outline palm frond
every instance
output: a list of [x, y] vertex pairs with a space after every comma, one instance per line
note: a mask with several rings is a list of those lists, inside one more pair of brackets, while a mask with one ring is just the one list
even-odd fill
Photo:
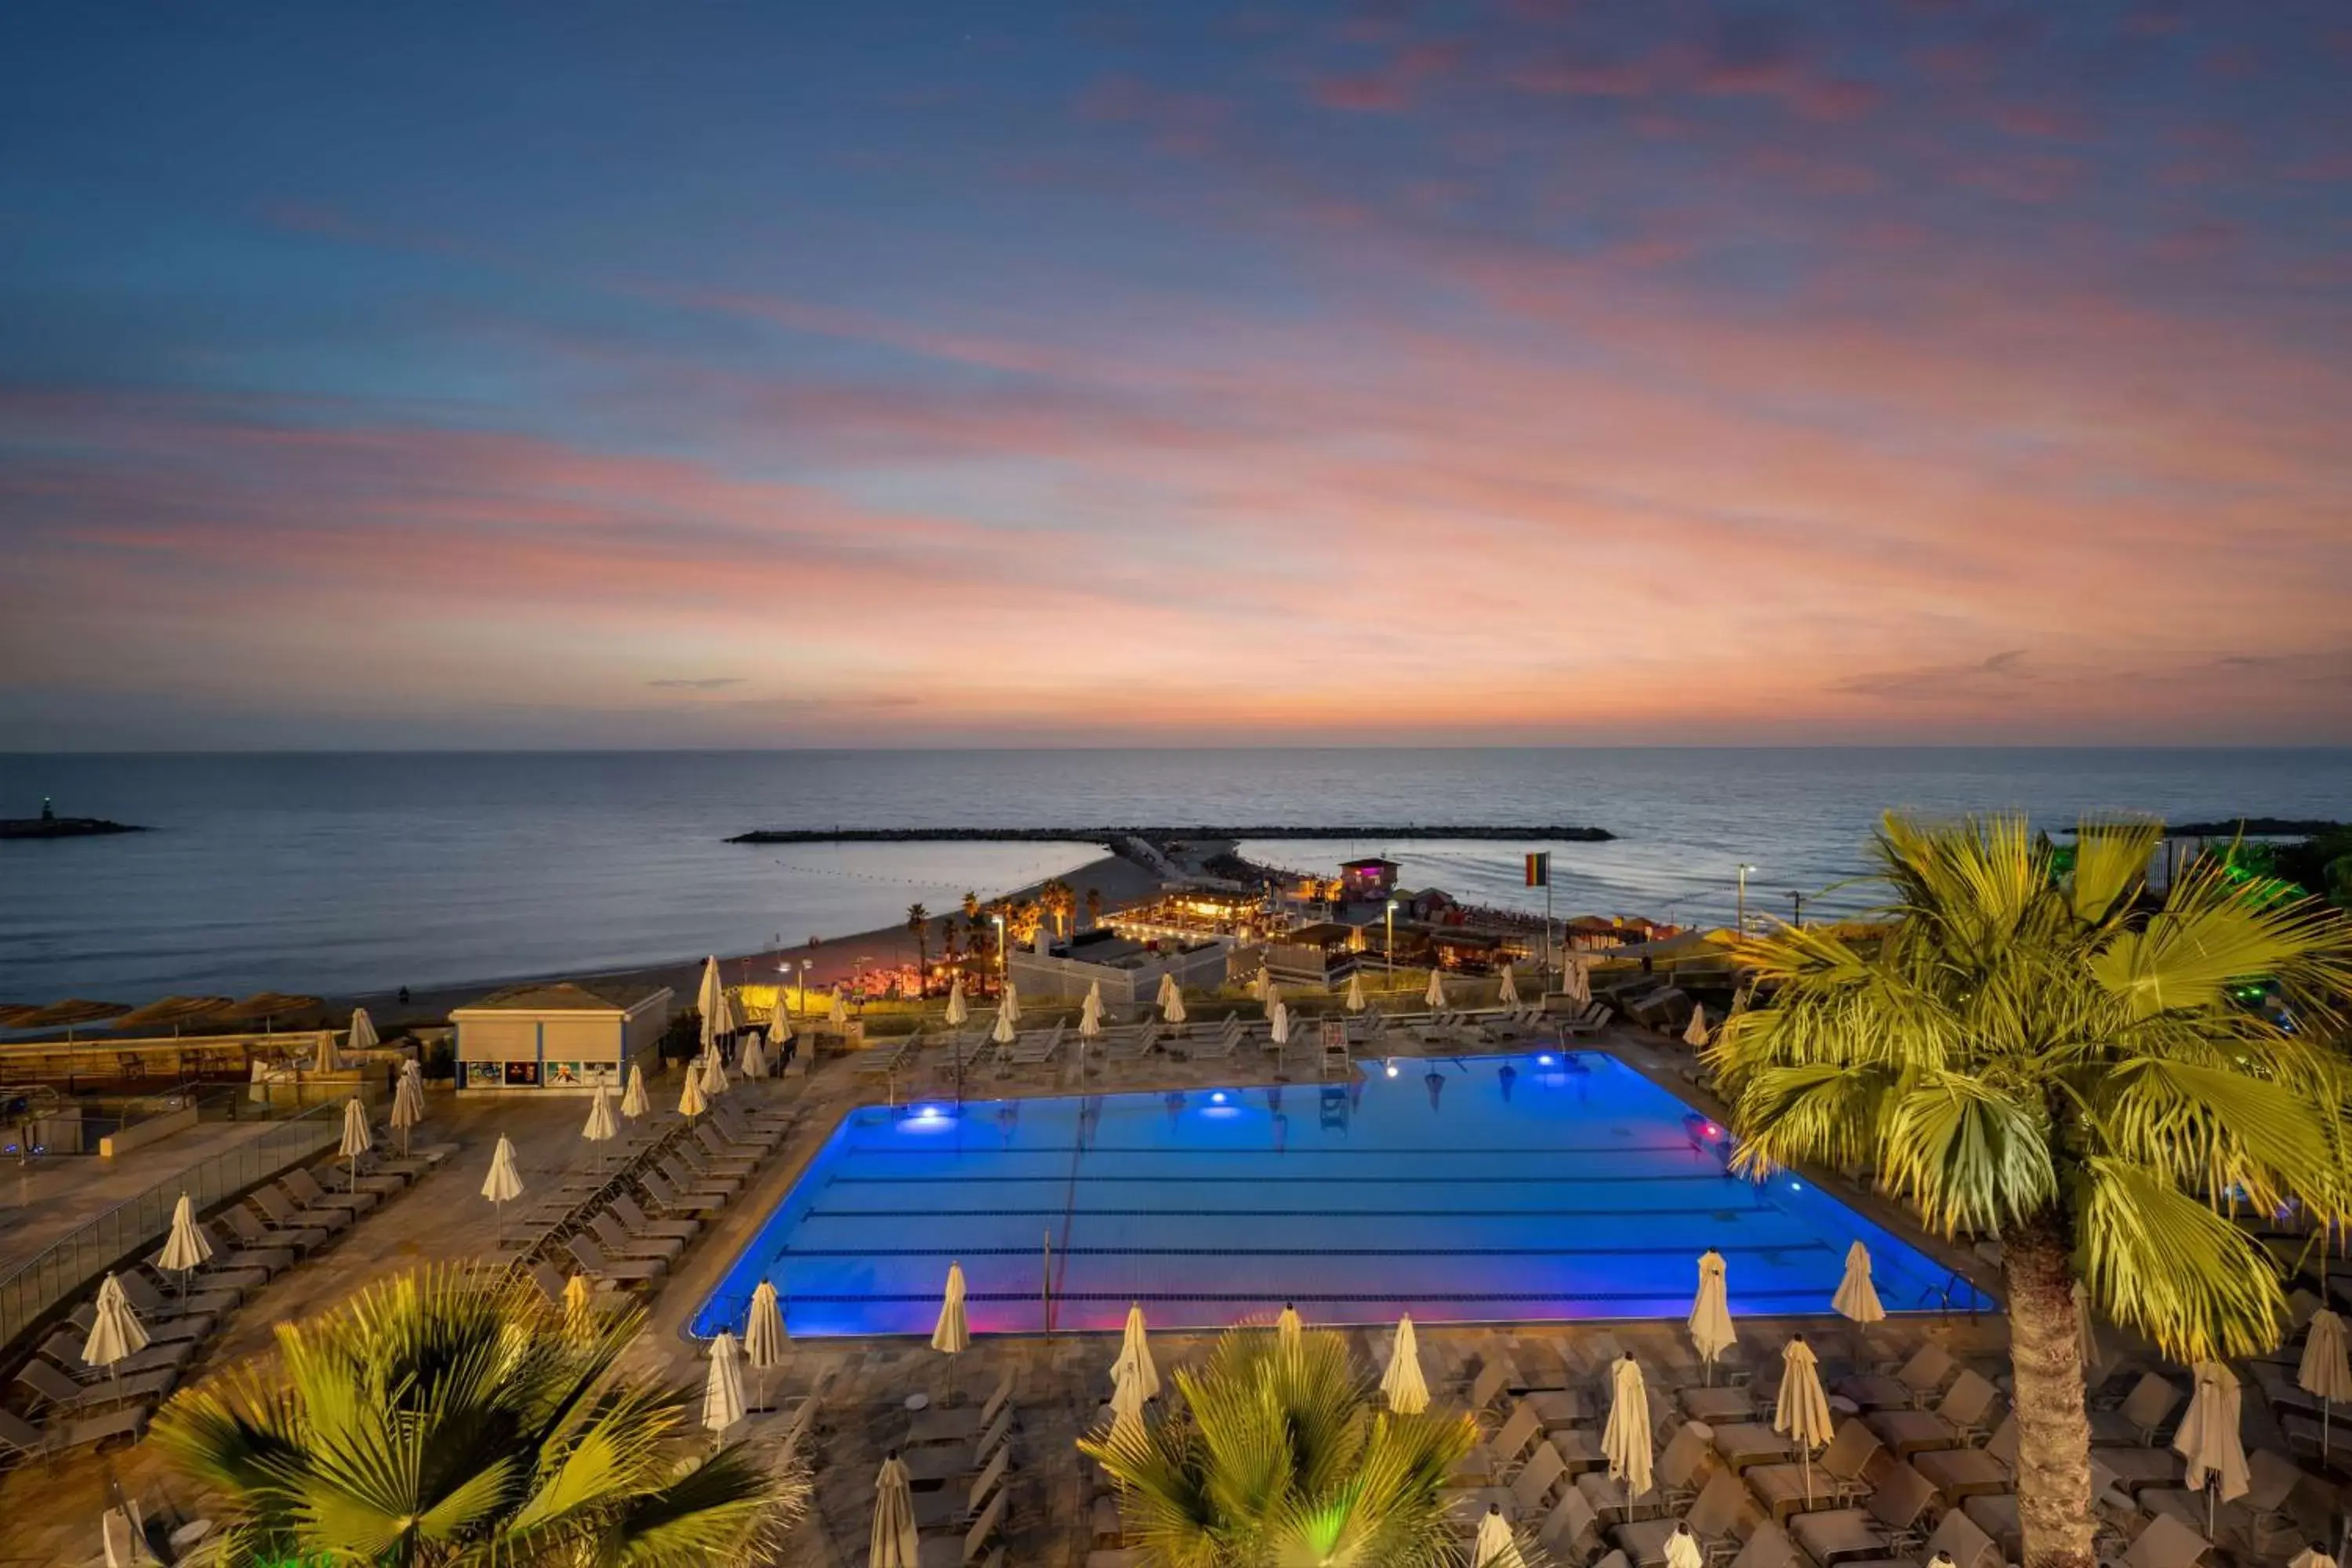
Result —
[[2050, 1149], [2047, 1121], [2042, 1107], [2015, 1099], [1982, 1079], [1950, 1073], [1923, 1075], [1890, 1099], [1884, 1128], [1882, 1184], [1914, 1205], [1928, 1226], [1948, 1236], [1964, 1229], [1993, 1230], [2038, 1212], [2057, 1196], [2057, 1176]]
[[2190, 1363], [2254, 1354], [2274, 1346], [2286, 1307], [2274, 1268], [2246, 1234], [2226, 1217], [2129, 1159], [2101, 1156], [2086, 1161], [2080, 1198], [2080, 1270], [2093, 1300], [2106, 1316], [2147, 1336], [2170, 1358]]
[[2109, 821], [2084, 820], [2078, 825], [2074, 868], [2068, 889], [2074, 920], [2086, 926], [2100, 926], [2126, 905], [2143, 883], [2150, 858], [2163, 840], [2162, 824], [2147, 818]]

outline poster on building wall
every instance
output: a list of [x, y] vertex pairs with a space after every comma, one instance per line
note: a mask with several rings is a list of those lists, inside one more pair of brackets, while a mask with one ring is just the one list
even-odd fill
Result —
[[583, 1074], [581, 1063], [576, 1061], [552, 1061], [545, 1064], [546, 1086], [556, 1088], [572, 1088], [583, 1087], [586, 1081]]
[[503, 1080], [504, 1087], [537, 1087], [541, 1082], [540, 1069], [541, 1065], [535, 1061], [509, 1061], [503, 1064], [504, 1072]]

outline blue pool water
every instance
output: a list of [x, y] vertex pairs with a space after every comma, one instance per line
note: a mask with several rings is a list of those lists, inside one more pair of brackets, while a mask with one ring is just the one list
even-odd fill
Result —
[[1948, 1270], [1834, 1199], [1785, 1173], [1761, 1184], [1727, 1175], [1722, 1131], [1631, 1068], [1595, 1052], [1397, 1061], [1394, 1079], [1374, 1059], [1358, 1083], [1096, 1096], [859, 1109], [848, 1116], [696, 1315], [696, 1333], [738, 1329], [759, 1280], [776, 1283], [793, 1335], [928, 1334], [951, 1259], [963, 1264], [974, 1332], [1040, 1331], [1050, 1271], [1055, 1329], [1116, 1329], [1137, 1300], [1155, 1328], [1214, 1328], [1296, 1302], [1308, 1322], [1523, 1321], [1684, 1316], [1699, 1253], [1710, 1246], [1726, 1255], [1734, 1314], [1826, 1313], [1853, 1238], [1870, 1247], [1880, 1298], [1890, 1311], [1989, 1306]]

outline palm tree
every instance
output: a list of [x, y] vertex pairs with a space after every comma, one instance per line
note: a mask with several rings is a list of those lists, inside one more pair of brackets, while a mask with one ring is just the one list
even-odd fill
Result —
[[[2352, 926], [2340, 915], [2198, 864], [2156, 899], [2142, 878], [2162, 830], [2152, 823], [2083, 824], [2070, 868], [2019, 818], [1992, 818], [1933, 827], [1889, 815], [1873, 847], [1877, 875], [1892, 887], [1891, 924], [1874, 942], [1792, 927], [1738, 945], [1769, 1000], [1727, 1020], [1710, 1058], [1733, 1105], [1738, 1168], [1751, 1175], [1801, 1162], [1875, 1168], [1878, 1183], [1940, 1235], [1999, 1234], [2008, 1301], [2020, 1442], [2018, 1494], [2026, 1568], [2084, 1568], [2094, 1560], [2088, 1439], [2074, 1285], [2092, 1307], [2188, 1363], [2258, 1352], [2278, 1342], [2286, 1309], [2276, 1267], [2229, 1215], [2242, 1203], [2266, 1214], [2292, 1205], [2322, 1227], [2352, 1215], [2352, 1071], [2315, 1037], [2336, 1026], [2326, 1000], [2352, 984]], [[2297, 1014], [2294, 1032], [2232, 1000], [2232, 985], [2257, 977], [2273, 982]]]
[[1085, 891], [1085, 904], [1090, 927], [1099, 927], [1103, 907], [1103, 896], [1098, 887], [1088, 887]]
[[1056, 936], [1067, 936], [1070, 921], [1076, 908], [1076, 894], [1066, 880], [1057, 877], [1048, 880], [1039, 889], [1039, 903], [1044, 911], [1053, 919]]
[[914, 940], [918, 954], [918, 999], [928, 993], [928, 941], [929, 912], [921, 902], [909, 905], [907, 913], [907, 929]]
[[1371, 1381], [1349, 1363], [1345, 1338], [1333, 1331], [1308, 1331], [1289, 1346], [1262, 1326], [1229, 1330], [1202, 1369], [1180, 1368], [1171, 1375], [1183, 1412], [1079, 1440], [1118, 1484], [1128, 1536], [1151, 1568], [1255, 1568], [1275, 1563], [1313, 1563], [1336, 1568], [1419, 1568], [1460, 1561], [1457, 1530], [1441, 1497], [1449, 1473], [1477, 1440], [1475, 1426], [1466, 1414], [1394, 1415], [1375, 1408]]
[[531, 1568], [593, 1563], [665, 1565], [751, 1560], [771, 1550], [804, 1505], [808, 1486], [798, 1471], [774, 1472], [740, 1446], [710, 1450], [693, 1426], [688, 1394], [616, 1371], [616, 1361], [643, 1329], [645, 1314], [633, 1309], [573, 1326], [528, 1282], [497, 1271], [459, 1267], [426, 1269], [376, 1283], [310, 1322], [278, 1325], [276, 1364], [259, 1359], [180, 1394], [155, 1420], [152, 1436], [189, 1479], [218, 1494], [226, 1519], [221, 1562], [299, 1562], [413, 1568], [490, 1562]]
[[960, 957], [958, 929], [955, 916], [951, 913], [939, 916], [939, 933], [942, 947], [943, 960], [951, 964]]
[[981, 910], [981, 901], [975, 890], [968, 890], [962, 895], [961, 905], [963, 914], [968, 924], [976, 924], [979, 921]]

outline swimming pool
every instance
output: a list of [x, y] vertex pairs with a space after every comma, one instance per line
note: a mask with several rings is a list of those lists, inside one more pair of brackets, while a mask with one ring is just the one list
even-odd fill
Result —
[[1369, 1061], [1359, 1082], [1229, 1089], [860, 1109], [848, 1115], [695, 1316], [695, 1333], [738, 1329], [759, 1280], [775, 1281], [795, 1336], [929, 1333], [951, 1259], [962, 1262], [975, 1333], [1041, 1331], [1049, 1281], [1055, 1329], [1116, 1329], [1137, 1300], [1155, 1328], [1215, 1327], [1296, 1302], [1309, 1322], [1529, 1321], [1683, 1316], [1696, 1286], [1696, 1256], [1711, 1245], [1725, 1255], [1734, 1314], [1826, 1313], [1852, 1240], [1865, 1241], [1889, 1312], [1990, 1306], [1951, 1271], [1803, 1180], [1783, 1173], [1760, 1185], [1726, 1173], [1722, 1130], [1608, 1055], [1559, 1052], [1498, 1057]]

